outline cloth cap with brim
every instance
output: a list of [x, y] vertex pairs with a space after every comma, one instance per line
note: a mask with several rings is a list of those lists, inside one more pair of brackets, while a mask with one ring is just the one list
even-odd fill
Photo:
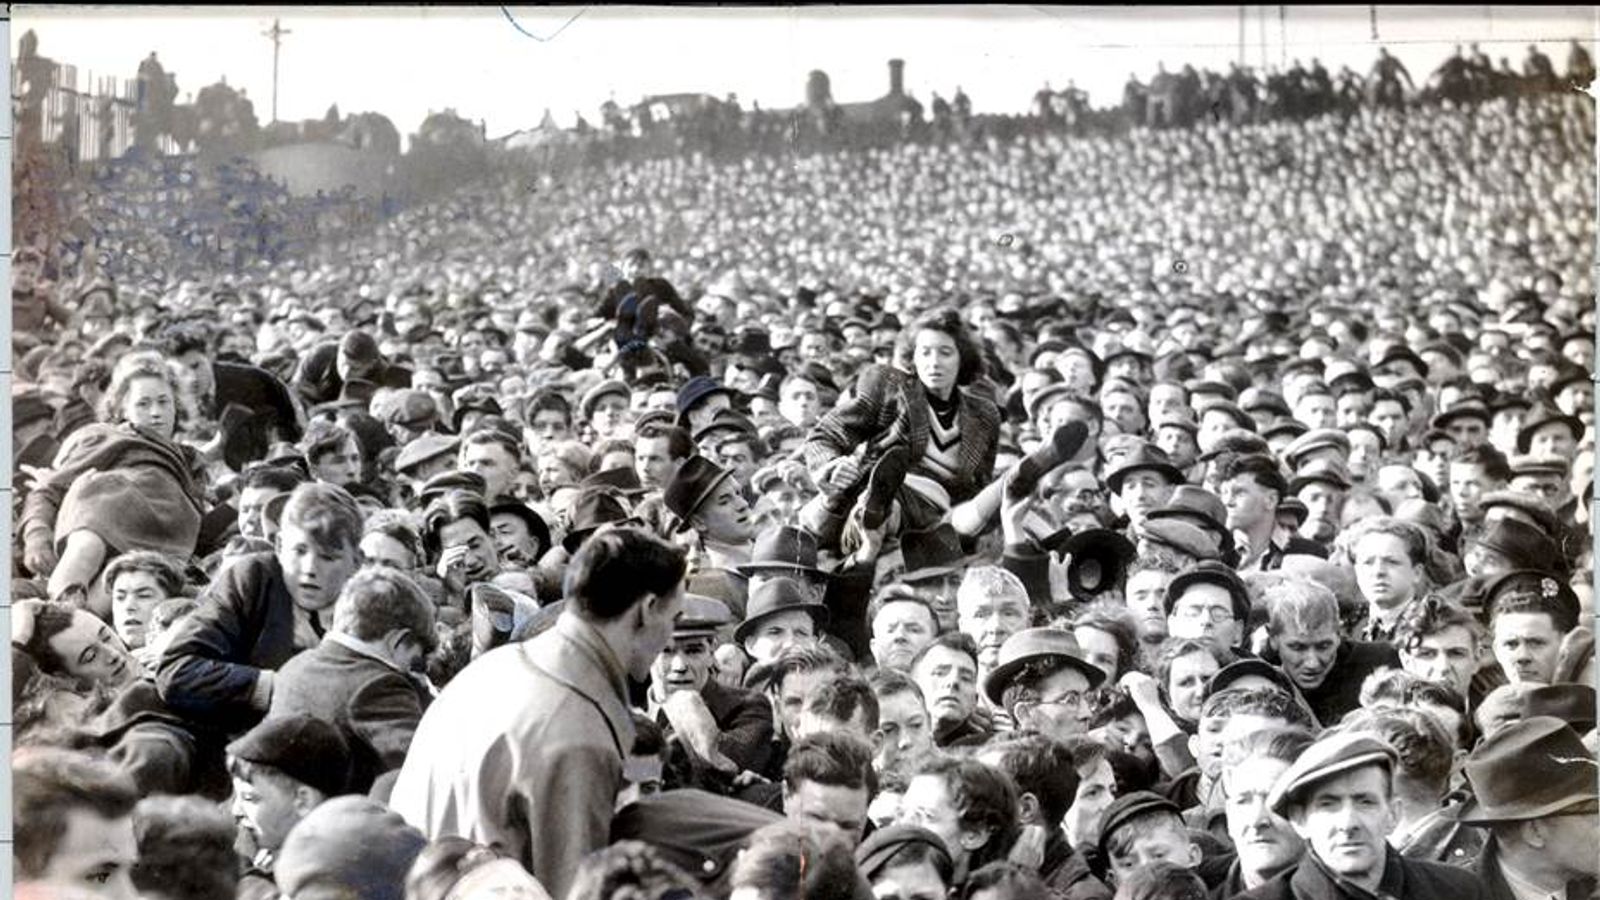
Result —
[[1336, 732], [1320, 739], [1307, 748], [1278, 779], [1267, 798], [1268, 807], [1280, 816], [1287, 816], [1291, 804], [1302, 798], [1307, 791], [1328, 779], [1369, 766], [1379, 766], [1392, 773], [1398, 762], [1397, 753], [1386, 743], [1372, 735], [1356, 732]]
[[1420, 356], [1408, 346], [1401, 344], [1396, 344], [1385, 351], [1378, 363], [1378, 367], [1388, 367], [1397, 362], [1409, 363], [1420, 377], [1426, 378], [1430, 372], [1430, 368]]
[[1348, 434], [1339, 429], [1314, 429], [1303, 434], [1284, 448], [1282, 455], [1292, 468], [1299, 468], [1301, 458], [1321, 450], [1335, 449], [1345, 456], [1350, 453], [1351, 445]]
[[756, 536], [748, 562], [735, 567], [734, 571], [743, 577], [765, 572], [780, 573], [794, 573], [810, 578], [825, 575], [817, 566], [819, 550], [815, 536], [805, 530], [792, 525], [780, 524], [763, 530]]
[[754, 832], [765, 826], [784, 821], [782, 816], [754, 804], [692, 788], [681, 788], [644, 797], [620, 810], [612, 820], [609, 837], [612, 843], [628, 840], [637, 840], [651, 845], [680, 869], [704, 883], [716, 881], [731, 866]]
[[421, 390], [406, 389], [385, 409], [382, 418], [385, 422], [411, 429], [421, 429], [434, 425], [438, 419], [438, 405], [432, 396]]
[[1291, 412], [1284, 398], [1276, 392], [1259, 388], [1248, 388], [1240, 395], [1238, 406], [1246, 412], [1265, 411], [1271, 412], [1281, 416], [1289, 416]]
[[336, 797], [317, 806], [290, 830], [273, 866], [276, 885], [284, 897], [317, 898], [339, 898], [343, 900], [404, 900], [406, 875], [428, 840], [400, 816], [382, 803], [364, 796]]
[[1116, 467], [1105, 476], [1105, 482], [1113, 493], [1120, 493], [1122, 484], [1128, 475], [1141, 470], [1157, 472], [1172, 486], [1184, 482], [1184, 474], [1171, 460], [1165, 451], [1154, 445], [1141, 441], [1122, 457]]
[[1581, 804], [1594, 804], [1598, 801], [1596, 760], [1576, 731], [1565, 722], [1550, 716], [1537, 716], [1504, 725], [1481, 742], [1466, 760], [1463, 771], [1474, 792], [1470, 799], [1445, 814], [1465, 824], [1486, 825], [1498, 822], [1534, 820], [1559, 813]]
[[679, 637], [716, 634], [723, 628], [733, 623], [733, 615], [728, 605], [717, 599], [698, 594], [685, 593], [681, 610], [675, 619], [673, 625], [673, 635]]
[[790, 578], [778, 577], [762, 583], [758, 588], [750, 593], [746, 609], [746, 616], [734, 632], [735, 641], [742, 644], [764, 620], [778, 614], [793, 611], [801, 611], [809, 614], [818, 630], [826, 626], [829, 620], [829, 609], [823, 602], [813, 599], [799, 583]]
[[[1484, 609], [1492, 611], [1495, 604], [1503, 598], [1519, 597], [1540, 598], [1541, 604], [1559, 610], [1563, 618], [1578, 619], [1582, 606], [1567, 579], [1549, 571], [1529, 568], [1520, 568], [1494, 574], [1483, 579], [1481, 593]], [[1551, 563], [1558, 563], [1557, 556], [1546, 557]]]
[[1520, 476], [1551, 477], [1567, 478], [1570, 473], [1570, 463], [1561, 457], [1539, 456], [1516, 456], [1508, 461], [1508, 468], [1513, 478]]
[[1231, 384], [1211, 379], [1199, 379], [1189, 382], [1186, 386], [1191, 396], [1204, 395], [1219, 397], [1223, 398], [1223, 402], [1231, 403], [1238, 398], [1238, 392]]
[[22, 391], [14, 394], [12, 399], [13, 415], [13, 428], [19, 428], [37, 421], [45, 421], [54, 420], [56, 410], [38, 391]]
[[1241, 624], [1248, 621], [1251, 604], [1249, 589], [1234, 569], [1220, 562], [1201, 561], [1176, 574], [1168, 584], [1164, 604], [1165, 613], [1171, 615], [1177, 601], [1190, 586], [1201, 584], [1210, 584], [1224, 588], [1230, 595], [1235, 617]]
[[1265, 679], [1276, 685], [1291, 697], [1298, 696], [1298, 689], [1290, 677], [1280, 668], [1257, 657], [1247, 657], [1235, 661], [1223, 667], [1208, 680], [1204, 690], [1204, 697], [1207, 698], [1231, 687], [1247, 677], [1257, 677]]
[[1516, 511], [1535, 521], [1542, 532], [1548, 534], [1554, 533], [1557, 523], [1555, 515], [1548, 504], [1538, 497], [1521, 491], [1500, 490], [1487, 492], [1480, 497], [1479, 503], [1480, 509], [1487, 511], [1499, 507]]
[[671, 481], [663, 491], [663, 505], [678, 518], [681, 530], [688, 527], [689, 520], [710, 497], [722, 482], [732, 476], [731, 470], [724, 469], [703, 456], [693, 456], [682, 463]]
[[418, 492], [415, 501], [416, 505], [425, 508], [435, 500], [453, 491], [465, 491], [483, 499], [487, 489], [487, 483], [481, 474], [472, 471], [450, 470], [435, 475], [426, 480]]
[[1492, 420], [1492, 415], [1487, 405], [1479, 401], [1471, 400], [1458, 403], [1434, 416], [1430, 422], [1430, 426], [1434, 428], [1445, 429], [1457, 420], [1469, 418], [1478, 420], [1488, 427]]
[[1286, 437], [1292, 440], [1298, 438], [1309, 431], [1309, 427], [1304, 423], [1292, 418], [1283, 417], [1273, 420], [1260, 430], [1260, 434], [1263, 438], [1270, 441], [1277, 438]]
[[1150, 791], [1135, 791], [1116, 798], [1102, 813], [1100, 819], [1100, 832], [1097, 846], [1102, 857], [1109, 860], [1108, 843], [1110, 838], [1117, 830], [1138, 819], [1153, 813], [1165, 813], [1175, 816], [1181, 816], [1181, 809], [1173, 800]]
[[985, 680], [984, 687], [985, 696], [997, 707], [1001, 705], [1004, 690], [1024, 667], [1033, 662], [1056, 661], [1065, 663], [1085, 677], [1091, 689], [1099, 686], [1105, 679], [1105, 673], [1085, 659], [1083, 651], [1072, 632], [1062, 629], [1040, 627], [1021, 630], [1006, 639], [999, 651], [997, 664]]
[[305, 714], [293, 714], [266, 719], [227, 746], [226, 752], [237, 759], [274, 769], [329, 796], [340, 795], [347, 790], [351, 760], [351, 749], [337, 725]]
[[609, 395], [616, 395], [622, 397], [625, 402], [631, 398], [631, 390], [625, 382], [615, 379], [607, 379], [590, 388], [583, 396], [579, 405], [580, 414], [583, 419], [587, 420], [593, 417], [595, 407], [601, 399]]
[[1135, 527], [1135, 533], [1140, 539], [1167, 546], [1199, 560], [1219, 560], [1223, 551], [1215, 537], [1199, 526], [1176, 518], [1157, 518], [1147, 517]]
[[1539, 429], [1552, 424], [1560, 424], [1570, 431], [1575, 441], [1582, 440], [1585, 428], [1581, 420], [1574, 416], [1568, 415], [1555, 407], [1540, 405], [1531, 409], [1525, 415], [1517, 437], [1517, 450], [1521, 453], [1529, 452], [1532, 437]]
[[1351, 477], [1344, 465], [1335, 460], [1319, 459], [1313, 461], [1297, 472], [1289, 482], [1289, 492], [1296, 495], [1302, 488], [1315, 483], [1327, 484], [1348, 491], [1352, 486]]
[[1031, 397], [1025, 405], [1025, 411], [1029, 419], [1037, 418], [1041, 410], [1053, 403], [1069, 397], [1075, 396], [1071, 388], [1063, 383], [1053, 383], [1042, 388]]
[[394, 466], [396, 471], [402, 473], [447, 454], [453, 454], [459, 449], [460, 439], [455, 436], [436, 434], [424, 434], [407, 443], [400, 451], [395, 460]]
[[895, 824], [874, 831], [855, 850], [855, 861], [861, 874], [869, 880], [875, 879], [899, 852], [907, 847], [920, 845], [935, 857], [943, 857], [946, 864], [942, 866], [935, 864], [936, 869], [952, 868], [948, 850], [943, 841], [937, 834], [919, 826], [904, 824]]

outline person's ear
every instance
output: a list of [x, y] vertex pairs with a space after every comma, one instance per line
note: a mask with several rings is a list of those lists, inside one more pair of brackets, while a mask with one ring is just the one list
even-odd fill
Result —
[[1042, 816], [1038, 799], [1033, 792], [1024, 792], [1019, 796], [1018, 805], [1019, 809], [1018, 820], [1022, 823], [1041, 821]]
[[301, 817], [307, 815], [328, 798], [319, 791], [309, 785], [299, 784], [295, 789], [291, 804], [295, 812]]
[[1192, 759], [1199, 760], [1199, 743], [1197, 735], [1191, 735], [1187, 737], [1186, 746]]
[[1194, 868], [1199, 866], [1203, 859], [1203, 854], [1198, 844], [1191, 841], [1187, 845], [1187, 851], [1189, 860], [1185, 865], [1186, 868]]
[[989, 841], [992, 835], [992, 829], [985, 827], [971, 830], [963, 829], [959, 832], [958, 842], [963, 849], [970, 853], [984, 847]]
[[1537, 849], [1545, 849], [1549, 842], [1549, 833], [1545, 822], [1538, 819], [1523, 821], [1518, 830], [1518, 838], [1530, 847]]

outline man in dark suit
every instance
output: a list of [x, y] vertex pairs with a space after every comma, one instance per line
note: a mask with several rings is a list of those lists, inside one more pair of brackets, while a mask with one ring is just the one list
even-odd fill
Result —
[[774, 720], [770, 702], [758, 692], [723, 685], [712, 677], [717, 633], [734, 621], [726, 605], [712, 598], [687, 593], [683, 612], [674, 623], [672, 641], [651, 666], [650, 709], [701, 762], [732, 776], [747, 771], [760, 772], [769, 766], [773, 745]]
[[1595, 759], [1574, 729], [1555, 717], [1536, 716], [1506, 726], [1478, 745], [1463, 768], [1475, 797], [1452, 811], [1460, 823], [1486, 829], [1491, 835], [1473, 869], [1486, 881], [1493, 900], [1519, 900], [1526, 897], [1591, 898], [1600, 872], [1600, 822]]
[[279, 671], [266, 719], [301, 713], [338, 725], [350, 747], [352, 759], [351, 791], [366, 793], [378, 775], [400, 767], [432, 693], [418, 675], [437, 642], [434, 626], [434, 605], [408, 577], [397, 570], [375, 566], [362, 569], [348, 580], [335, 605], [332, 627], [319, 646], [290, 660]]
[[1287, 819], [1306, 843], [1308, 852], [1296, 866], [1254, 889], [1236, 896], [1250, 900], [1303, 900], [1392, 898], [1396, 900], [1489, 900], [1490, 894], [1481, 879], [1464, 869], [1406, 859], [1388, 845], [1385, 837], [1397, 819], [1392, 784], [1398, 756], [1387, 744], [1369, 735], [1335, 733], [1312, 744], [1280, 777], [1268, 797], [1268, 808]]

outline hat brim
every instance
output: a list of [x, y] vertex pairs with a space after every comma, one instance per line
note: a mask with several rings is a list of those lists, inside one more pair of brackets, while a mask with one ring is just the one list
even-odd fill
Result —
[[826, 627], [830, 620], [829, 610], [824, 603], [807, 603], [795, 605], [779, 607], [746, 619], [737, 626], [734, 633], [735, 642], [742, 645], [751, 632], [764, 620], [778, 614], [794, 611], [803, 611], [810, 614], [818, 630]]
[[1055, 658], [1063, 660], [1089, 680], [1091, 690], [1100, 686], [1105, 680], [1105, 673], [1097, 667], [1079, 658], [1063, 653], [1039, 653], [1021, 657], [1004, 663], [992, 670], [984, 684], [984, 694], [997, 708], [1003, 705], [1002, 696], [1005, 687], [1020, 670], [1032, 661], [1049, 658]]
[[1106, 485], [1115, 493], [1120, 493], [1121, 486], [1126, 477], [1134, 472], [1147, 470], [1159, 472], [1165, 476], [1171, 484], [1178, 485], [1185, 482], [1185, 474], [1175, 466], [1156, 462], [1139, 464], [1115, 470], [1106, 476]]
[[1502, 822], [1524, 821], [1542, 818], [1575, 806], [1600, 800], [1600, 793], [1576, 798], [1566, 798], [1523, 808], [1514, 807], [1499, 809], [1492, 809], [1486, 806], [1476, 797], [1470, 797], [1458, 806], [1441, 809], [1440, 814], [1445, 818], [1469, 825], [1489, 825]]
[[1287, 785], [1285, 790], [1273, 794], [1269, 799], [1269, 806], [1273, 812], [1286, 817], [1289, 805], [1315, 785], [1331, 778], [1369, 765], [1378, 764], [1388, 765], [1393, 772], [1393, 759], [1384, 752], [1374, 751], [1345, 759], [1316, 772], [1314, 779], [1296, 784]]
[[809, 578], [827, 578], [831, 574], [821, 569], [792, 563], [770, 562], [752, 562], [733, 567], [731, 571], [739, 577], [747, 579], [753, 575], [765, 573], [796, 573]]

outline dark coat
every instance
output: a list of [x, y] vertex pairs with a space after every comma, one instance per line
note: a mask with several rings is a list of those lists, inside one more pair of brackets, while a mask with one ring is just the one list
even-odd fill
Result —
[[774, 750], [773, 736], [775, 727], [772, 705], [766, 697], [757, 692], [726, 686], [712, 679], [699, 691], [721, 733], [716, 748], [743, 769], [760, 773], [769, 762]]
[[95, 717], [86, 730], [93, 736], [95, 745], [105, 750], [109, 759], [132, 778], [142, 795], [199, 793], [211, 799], [225, 799], [233, 788], [222, 761], [225, 736], [178, 716], [161, 700], [154, 681], [147, 677], [136, 680], [119, 691], [105, 710]]
[[[1472, 872], [1455, 867], [1406, 859], [1391, 848], [1388, 853], [1380, 889], [1381, 896], [1398, 900], [1490, 900], [1492, 895], [1483, 881]], [[1341, 884], [1309, 851], [1297, 866], [1254, 890], [1236, 895], [1247, 900], [1372, 900], [1372, 896]]]
[[[1481, 879], [1487, 887], [1490, 900], [1517, 900], [1502, 872], [1496, 843], [1491, 836], [1484, 844], [1482, 851], [1471, 867], [1471, 871]], [[1568, 900], [1588, 900], [1594, 895], [1595, 885], [1593, 878], [1569, 883], [1567, 891]]]
[[217, 362], [212, 365], [215, 388], [213, 415], [220, 420], [227, 406], [241, 406], [249, 415], [240, 418], [237, 427], [230, 429], [223, 446], [224, 461], [231, 469], [241, 470], [250, 462], [265, 458], [274, 440], [297, 441], [301, 435], [299, 417], [288, 386], [271, 373], [259, 367], [236, 363]]
[[295, 644], [295, 606], [274, 553], [264, 552], [238, 558], [215, 578], [201, 596], [199, 608], [181, 621], [157, 668], [157, 681], [163, 700], [180, 715], [213, 724], [229, 731], [242, 731], [258, 721], [270, 698], [257, 688], [263, 670], [276, 671], [300, 650]]
[[[1360, 688], [1366, 677], [1379, 668], [1387, 667], [1398, 669], [1401, 665], [1394, 646], [1389, 643], [1348, 640], [1343, 641], [1336, 652], [1335, 660], [1318, 688], [1309, 690], [1302, 688], [1301, 693], [1320, 723], [1325, 726], [1336, 725], [1346, 714], [1360, 706]], [[1267, 661], [1278, 666], [1279, 660], [1275, 652], [1262, 656]]]
[[1054, 828], [1048, 835], [1039, 874], [1055, 900], [1111, 900], [1112, 894], [1108, 887], [1095, 876], [1083, 855], [1074, 851], [1059, 828]]
[[329, 639], [318, 646], [289, 660], [276, 675], [267, 719], [302, 713], [340, 726], [352, 750], [350, 792], [366, 794], [377, 776], [402, 765], [418, 725], [431, 698], [424, 686], [386, 663]]
[[[924, 456], [930, 436], [930, 409], [924, 387], [913, 375], [881, 365], [866, 366], [849, 392], [814, 427], [802, 449], [808, 467], [813, 473], [866, 443], [879, 452], [887, 448], [879, 445], [892, 434], [904, 434], [913, 465]], [[956, 476], [945, 486], [953, 504], [969, 499], [992, 480], [1001, 419], [999, 409], [992, 401], [958, 388], [955, 395], [959, 400], [958, 423], [961, 433]]]

